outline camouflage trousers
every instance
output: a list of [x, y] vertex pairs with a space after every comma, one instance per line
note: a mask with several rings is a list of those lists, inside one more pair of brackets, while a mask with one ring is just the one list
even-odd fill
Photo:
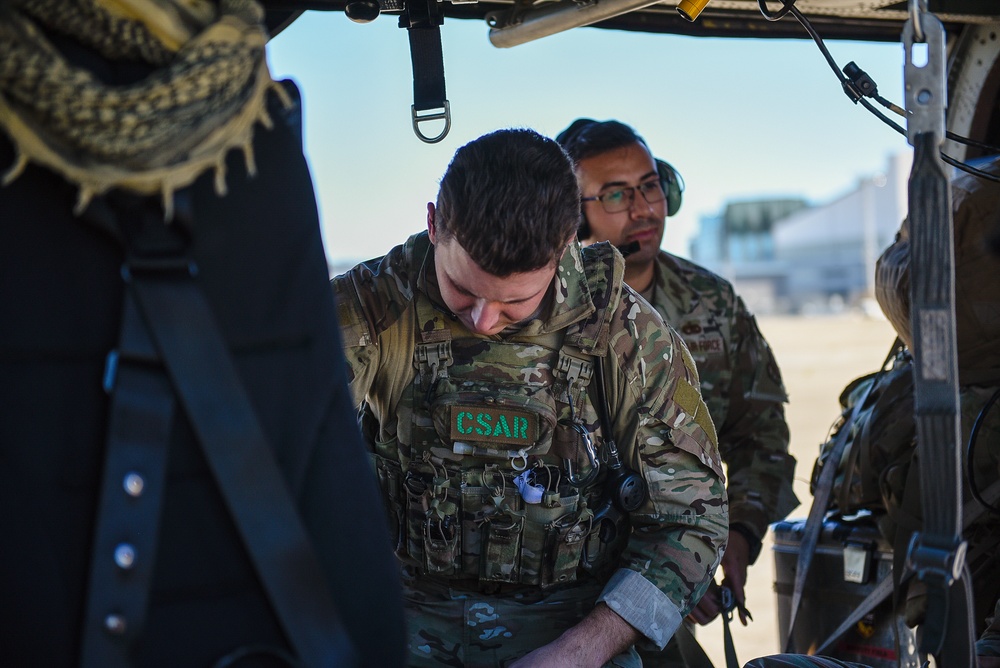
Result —
[[789, 654], [779, 654], [755, 659], [746, 663], [743, 668], [869, 668], [864, 664], [848, 662], [826, 657]]
[[[404, 582], [404, 597], [407, 628], [407, 665], [413, 667], [502, 668], [530, 652], [551, 642], [582, 619], [594, 606], [603, 587], [595, 582], [544, 594], [537, 587], [505, 585], [491, 596], [480, 592], [478, 588], [453, 586], [445, 581], [422, 577]], [[629, 651], [613, 658], [604, 668], [641, 668], [642, 662], [631, 647]]]

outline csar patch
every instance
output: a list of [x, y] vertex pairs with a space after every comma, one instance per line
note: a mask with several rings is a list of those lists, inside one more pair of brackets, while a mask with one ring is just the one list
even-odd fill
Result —
[[450, 436], [453, 441], [472, 441], [510, 445], [517, 449], [529, 447], [536, 443], [539, 433], [539, 417], [532, 412], [500, 407], [485, 407], [481, 405], [471, 405], [467, 406], [453, 405], [450, 409]]

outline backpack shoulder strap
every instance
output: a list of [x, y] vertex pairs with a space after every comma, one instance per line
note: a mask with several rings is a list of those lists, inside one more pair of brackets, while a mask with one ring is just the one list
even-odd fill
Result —
[[[353, 665], [355, 654], [331, 596], [325, 574], [247, 394], [205, 296], [191, 274], [178, 273], [165, 280], [163, 268], [137, 273], [134, 266], [128, 276], [128, 302], [134, 301], [139, 308], [125, 311], [135, 335], [149, 338], [145, 347], [161, 359], [180, 403], [190, 419], [214, 477], [280, 623], [297, 655], [306, 666]], [[149, 445], [166, 449], [166, 442]]]

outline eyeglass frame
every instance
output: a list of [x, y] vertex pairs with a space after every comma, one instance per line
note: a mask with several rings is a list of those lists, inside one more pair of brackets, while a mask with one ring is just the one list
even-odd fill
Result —
[[[660, 179], [643, 182], [636, 186], [624, 186], [615, 188], [600, 195], [580, 198], [581, 203], [592, 201], [599, 201], [605, 213], [611, 214], [624, 212], [630, 209], [635, 201], [635, 197], [637, 190], [642, 196], [644, 201], [648, 204], [653, 204], [667, 200], [667, 194]], [[608, 210], [608, 204], [605, 198], [619, 192], [624, 193], [628, 193], [627, 203], [623, 208], [613, 211]], [[650, 200], [646, 191], [642, 189], [654, 185], [656, 190], [661, 194], [659, 199]], [[649, 192], [654, 192], [651, 188]]]

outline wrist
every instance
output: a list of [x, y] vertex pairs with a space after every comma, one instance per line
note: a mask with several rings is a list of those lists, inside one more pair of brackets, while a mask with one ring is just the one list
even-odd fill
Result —
[[754, 564], [759, 556], [762, 549], [762, 540], [748, 525], [738, 522], [730, 524], [730, 531], [740, 534], [746, 540], [749, 547], [749, 564]]
[[565, 657], [572, 657], [578, 666], [603, 666], [615, 656], [628, 650], [642, 635], [620, 616], [603, 603], [598, 603], [592, 611], [579, 623], [562, 634], [555, 642]]

